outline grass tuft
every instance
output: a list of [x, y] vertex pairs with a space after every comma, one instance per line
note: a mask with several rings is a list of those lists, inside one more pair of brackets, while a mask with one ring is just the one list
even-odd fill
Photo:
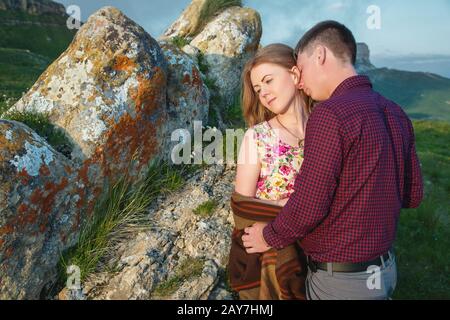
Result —
[[216, 208], [218, 204], [217, 201], [213, 200], [209, 200], [199, 205], [195, 210], [194, 208], [193, 213], [201, 217], [206, 218], [211, 216]]
[[186, 281], [192, 278], [197, 277], [201, 275], [204, 267], [204, 260], [197, 258], [188, 258], [180, 263], [177, 267], [174, 275], [158, 285], [153, 292], [154, 295], [160, 297], [166, 297], [172, 294]]
[[75, 265], [79, 267], [81, 272], [81, 282], [95, 272], [111, 272], [116, 269], [117, 261], [116, 249], [118, 244], [140, 231], [148, 229], [151, 225], [147, 216], [147, 210], [151, 204], [160, 194], [174, 192], [183, 186], [185, 182], [184, 175], [189, 173], [191, 169], [184, 166], [175, 167], [158, 160], [154, 160], [149, 164], [145, 178], [133, 184], [127, 176], [121, 178], [102, 195], [93, 212], [90, 220], [86, 221], [83, 226], [76, 246], [68, 250], [62, 255], [59, 265], [60, 275], [59, 273], [60, 284], [65, 282], [67, 278], [65, 271], [69, 265]]
[[189, 40], [183, 37], [179, 36], [176, 36], [170, 39], [170, 41], [171, 43], [181, 49], [185, 46], [189, 44], [190, 43]]

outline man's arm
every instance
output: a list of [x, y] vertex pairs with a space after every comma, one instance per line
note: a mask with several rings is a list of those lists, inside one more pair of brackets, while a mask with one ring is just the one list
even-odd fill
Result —
[[299, 238], [303, 237], [318, 225], [328, 214], [338, 182], [342, 166], [342, 155], [343, 139], [341, 126], [335, 114], [323, 105], [317, 105], [307, 124], [305, 144], [305, 159], [295, 182], [294, 191], [286, 205], [274, 221], [263, 230], [264, 240], [272, 247], [280, 249], [294, 242]]
[[409, 151], [408, 153], [409, 157], [405, 161], [405, 171], [404, 192], [404, 196], [402, 206], [404, 208], [417, 208], [420, 204], [423, 198], [423, 183], [421, 169], [415, 146], [415, 138], [413, 125], [409, 119], [407, 119], [408, 123], [408, 127], [411, 140]]

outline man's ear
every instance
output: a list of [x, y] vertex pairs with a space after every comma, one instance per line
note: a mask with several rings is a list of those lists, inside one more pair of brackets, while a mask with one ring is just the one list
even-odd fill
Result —
[[315, 56], [316, 60], [319, 65], [323, 65], [324, 64], [326, 60], [326, 56], [327, 52], [326, 47], [322, 45], [318, 45], [316, 49], [316, 52]]

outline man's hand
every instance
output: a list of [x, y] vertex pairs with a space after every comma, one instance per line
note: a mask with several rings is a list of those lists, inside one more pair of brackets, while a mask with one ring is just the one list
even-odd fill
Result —
[[271, 248], [264, 239], [263, 234], [263, 230], [268, 223], [258, 223], [253, 224], [253, 226], [245, 228], [245, 233], [242, 237], [242, 240], [245, 247], [247, 253], [262, 253], [267, 251]]

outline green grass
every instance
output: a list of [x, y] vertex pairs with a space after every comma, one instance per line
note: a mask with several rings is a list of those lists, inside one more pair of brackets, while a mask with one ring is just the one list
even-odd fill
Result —
[[[11, 11], [0, 11], [0, 115], [15, 103], [35, 82], [50, 64], [55, 59], [68, 47], [77, 30], [69, 30], [66, 26], [66, 18], [62, 16], [52, 14], [32, 15], [19, 11]], [[11, 25], [12, 21], [16, 24]]]
[[[68, 47], [74, 36], [77, 30], [69, 30], [66, 25], [66, 18], [55, 14], [32, 15], [19, 11], [0, 11], [0, 19], [3, 23], [0, 26], [0, 47], [6, 48], [27, 49], [34, 53], [47, 57], [51, 60], [55, 59]], [[21, 23], [16, 25], [6, 25], [7, 21], [21, 21]]]
[[421, 72], [411, 72], [383, 68], [369, 71], [366, 73], [371, 79], [374, 85], [374, 89], [378, 91], [383, 95], [401, 105], [410, 117], [417, 120], [445, 120], [450, 121], [450, 79], [445, 78], [440, 76]]
[[214, 200], [209, 200], [199, 205], [195, 210], [194, 208], [193, 213], [203, 218], [206, 218], [211, 216], [216, 208], [217, 208], [218, 203]]
[[160, 283], [153, 292], [154, 295], [158, 297], [167, 297], [172, 294], [186, 281], [194, 277], [197, 277], [201, 275], [204, 267], [204, 260], [197, 258], [188, 258], [180, 263], [177, 267], [174, 275], [169, 278], [165, 281]]
[[422, 204], [416, 209], [406, 209], [402, 211], [399, 223], [397, 239], [395, 245], [398, 264], [398, 281], [397, 288], [394, 294], [394, 299], [450, 299], [450, 281], [448, 275], [450, 271], [450, 179], [450, 151], [448, 147], [450, 139], [450, 123], [435, 121], [415, 121], [416, 146], [422, 166], [422, 172], [424, 176], [425, 196]]
[[49, 58], [21, 49], [16, 49], [0, 48], [0, 115], [15, 103], [24, 93], [28, 91], [34, 83], [45, 70], [51, 61]]
[[227, 108], [227, 109], [223, 117], [223, 120], [227, 127], [228, 128], [235, 128], [233, 129], [241, 128], [245, 128], [246, 124], [243, 115], [243, 111], [241, 105], [241, 97], [240, 92], [235, 98], [233, 104]]
[[[203, 53], [201, 52], [199, 52], [197, 56], [197, 61], [199, 68], [200, 71], [205, 75], [208, 73], [209, 69], [207, 62], [205, 61], [205, 57]], [[211, 82], [211, 79], [210, 80]]]
[[5, 114], [1, 117], [7, 120], [11, 120], [20, 122], [26, 125], [32, 129], [43, 138], [56, 150], [64, 154], [65, 156], [70, 158], [70, 154], [73, 148], [72, 144], [62, 131], [53, 125], [46, 114], [35, 112], [28, 112], [14, 111], [7, 114]]
[[185, 38], [180, 36], [176, 36], [170, 39], [170, 41], [171, 43], [181, 49], [185, 46], [189, 44], [190, 42]]
[[173, 192], [182, 187], [185, 182], [184, 175], [192, 169], [185, 166], [174, 167], [155, 159], [149, 165], [145, 178], [135, 183], [131, 183], [129, 179], [125, 176], [119, 179], [117, 183], [104, 192], [94, 210], [91, 217], [83, 226], [76, 246], [66, 251], [62, 256], [59, 264], [60, 276], [60, 285], [64, 284], [67, 278], [65, 271], [68, 265], [76, 265], [81, 269], [81, 281], [85, 280], [90, 274], [101, 271], [115, 271], [116, 265], [115, 245], [122, 240], [139, 231], [147, 229], [150, 225], [147, 215], [148, 206], [161, 194]]

